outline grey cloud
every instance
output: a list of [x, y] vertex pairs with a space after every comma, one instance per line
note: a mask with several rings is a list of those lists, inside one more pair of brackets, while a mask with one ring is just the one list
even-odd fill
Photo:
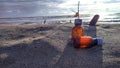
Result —
[[[45, 14], [45, 15], [50, 14], [50, 12], [54, 13], [55, 12], [59, 10], [61, 10], [55, 6], [60, 5], [58, 4], [63, 2], [59, 0], [51, 0], [53, 1], [49, 0], [39, 0], [41, 1], [37, 0], [35, 0], [32, 2], [28, 1], [30, 2], [3, 2], [1, 3], [0, 1], [0, 14], [4, 16], [5, 17], [11, 17], [12, 15], [12, 17], [16, 16], [14, 17], [19, 16], [29, 16], [38, 15], [39, 16]], [[9, 0], [10, 1], [17, 1], [19, 0]], [[20, 0], [19, 1], [23, 1], [24, 0]], [[4, 0], [6, 1], [8, 1], [6, 0]]]
[[47, 2], [52, 2], [61, 3], [65, 1], [62, 0], [0, 0], [0, 2], [32, 2], [36, 1]]

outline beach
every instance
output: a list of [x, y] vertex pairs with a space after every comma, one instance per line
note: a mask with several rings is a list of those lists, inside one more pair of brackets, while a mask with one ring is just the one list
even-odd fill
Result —
[[39, 24], [0, 24], [0, 68], [119, 68], [120, 66], [120, 41], [119, 36], [120, 38], [120, 31], [119, 33], [120, 28], [120, 24], [98, 24], [97, 26], [93, 26], [83, 25], [84, 30], [84, 34], [90, 36], [94, 37], [94, 38], [98, 37], [103, 38], [103, 45], [101, 46], [95, 46], [91, 48], [85, 49], [76, 49], [74, 48], [72, 43], [71, 42], [71, 33], [72, 27], [75, 25], [72, 23], [57, 23], [41, 24], [37, 23]]

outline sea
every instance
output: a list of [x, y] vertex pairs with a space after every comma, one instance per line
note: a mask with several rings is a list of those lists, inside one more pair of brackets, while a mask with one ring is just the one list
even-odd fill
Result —
[[[78, 6], [73, 4], [74, 7], [61, 7], [62, 2], [43, 2], [43, 0], [39, 1], [29, 1], [19, 0], [21, 1], [15, 0], [0, 0], [0, 23], [14, 23], [21, 24], [26, 23], [24, 24], [35, 23], [44, 23], [42, 22], [46, 21], [46, 23], [58, 23], [62, 22], [60, 23], [69, 22], [74, 22], [74, 18], [75, 19], [78, 17], [74, 17], [76, 11], [72, 11]], [[91, 4], [86, 6], [84, 5], [80, 5], [79, 13], [80, 15], [80, 20], [81, 18], [83, 22], [90, 22], [90, 21], [93, 17], [93, 16], [97, 14], [101, 16], [100, 17], [98, 21], [100, 23], [105, 24], [103, 23], [116, 24], [120, 24], [120, 3], [115, 3], [115, 6], [114, 3], [110, 3], [110, 5], [114, 5], [112, 7], [108, 5], [104, 5], [107, 6], [109, 6], [104, 8], [104, 6], [100, 7], [100, 4], [98, 8], [96, 7], [92, 7], [96, 5], [91, 5]], [[61, 3], [60, 5], [58, 4]], [[89, 7], [90, 5], [90, 9]], [[77, 10], [76, 8], [75, 10]]]

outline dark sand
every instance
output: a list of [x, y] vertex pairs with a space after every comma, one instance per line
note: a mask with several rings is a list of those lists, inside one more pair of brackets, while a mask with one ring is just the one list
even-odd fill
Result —
[[84, 28], [85, 35], [89, 35], [93, 37], [102, 37], [104, 41], [103, 46], [97, 46], [87, 49], [74, 49], [70, 41], [71, 34], [71, 30], [73, 26], [73, 24], [62, 24], [56, 23], [58, 24], [23, 24], [19, 25], [7, 24], [1, 24], [0, 27], [0, 68], [120, 68], [120, 30], [120, 25], [116, 24], [118, 25], [103, 24], [105, 25], [100, 24], [100, 25], [95, 27], [83, 26]]

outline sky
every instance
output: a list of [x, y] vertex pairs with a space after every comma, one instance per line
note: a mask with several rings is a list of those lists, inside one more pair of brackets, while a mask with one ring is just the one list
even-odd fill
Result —
[[0, 17], [24, 17], [29, 16], [27, 17], [32, 16], [43, 16], [58, 15], [70, 15], [75, 13], [73, 12], [77, 12], [77, 7], [78, 1], [80, 1], [80, 14], [93, 14], [100, 13], [98, 14], [113, 13], [119, 13], [120, 9], [119, 6], [120, 8], [120, 0], [4, 0], [0, 0]]

